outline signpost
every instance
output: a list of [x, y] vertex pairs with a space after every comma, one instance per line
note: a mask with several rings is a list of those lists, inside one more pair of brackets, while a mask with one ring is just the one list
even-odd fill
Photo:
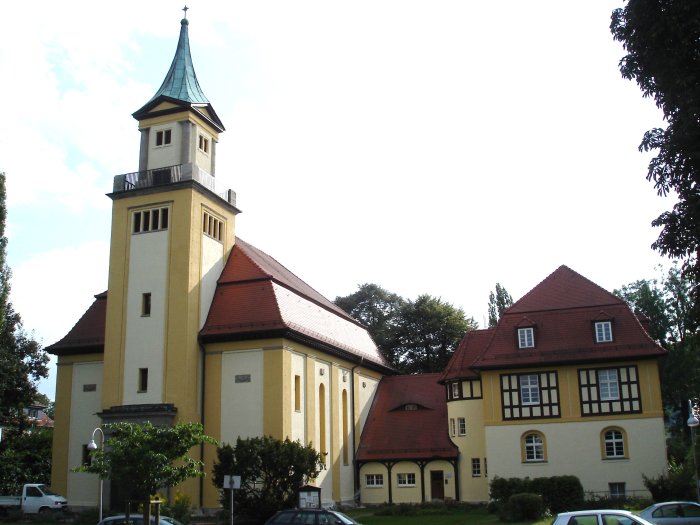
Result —
[[234, 492], [232, 491], [240, 489], [241, 483], [241, 476], [233, 475], [225, 475], [223, 489], [230, 489], [230, 524], [233, 525], [234, 516], [233, 512], [234, 508], [234, 497], [233, 499]]

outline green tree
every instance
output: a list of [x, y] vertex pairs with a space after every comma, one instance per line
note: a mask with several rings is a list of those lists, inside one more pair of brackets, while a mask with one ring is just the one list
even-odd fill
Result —
[[394, 352], [396, 344], [395, 336], [396, 328], [399, 323], [401, 308], [405, 300], [398, 295], [390, 292], [375, 284], [367, 283], [359, 286], [357, 291], [350, 295], [342, 297], [336, 297], [334, 303], [366, 327], [385, 358], [395, 368], [398, 364], [398, 357]]
[[4, 430], [0, 442], [0, 493], [12, 495], [21, 493], [22, 486], [26, 483], [50, 483], [51, 464], [52, 430], [48, 428], [35, 428], [30, 432], [11, 427]]
[[50, 359], [40, 346], [23, 328], [20, 314], [15, 312], [9, 300], [10, 288], [10, 270], [6, 263], [7, 239], [5, 235], [6, 217], [6, 179], [4, 173], [0, 173], [0, 426], [17, 426], [23, 427], [24, 421], [22, 410], [25, 406], [32, 404], [38, 394], [37, 389], [38, 381], [48, 375], [47, 364]]
[[664, 290], [659, 287], [656, 280], [639, 280], [612, 291], [615, 295], [626, 301], [636, 314], [649, 320], [649, 334], [654, 340], [659, 341], [662, 346], [666, 346], [668, 339], [671, 335], [671, 321]]
[[405, 373], [420, 373], [441, 372], [446, 366], [460, 341], [466, 332], [479, 327], [473, 318], [466, 318], [463, 310], [432, 296], [425, 294], [420, 296], [414, 301], [406, 301], [401, 309], [401, 315], [397, 333], [398, 346], [396, 352], [399, 357], [398, 368]]
[[621, 42], [627, 54], [620, 60], [619, 67], [624, 78], [635, 80], [641, 89], [644, 97], [652, 97], [663, 113], [667, 123], [666, 128], [655, 128], [646, 132], [639, 148], [643, 151], [652, 151], [657, 154], [650, 162], [646, 178], [653, 181], [659, 195], [677, 194], [678, 199], [672, 210], [663, 212], [652, 224], [663, 229], [652, 247], [662, 254], [683, 261], [683, 269], [691, 278], [696, 308], [700, 305], [697, 299], [700, 280], [700, 158], [697, 151], [700, 140], [700, 7], [697, 1], [681, 0], [628, 0], [625, 7], [616, 9], [612, 14], [611, 29], [614, 39]]
[[217, 444], [214, 439], [204, 434], [202, 425], [198, 423], [178, 423], [172, 426], [155, 426], [149, 422], [142, 424], [121, 422], [105, 425], [105, 434], [107, 438], [102, 448], [92, 452], [90, 464], [75, 467], [74, 471], [98, 474], [103, 479], [109, 479], [120, 488], [129, 500], [142, 502], [144, 510], [144, 522], [147, 522], [150, 496], [155, 494], [161, 489], [174, 486], [190, 478], [204, 476], [202, 461], [189, 457], [190, 449], [205, 443]]
[[490, 292], [489, 296], [488, 311], [488, 327], [491, 328], [495, 327], [504, 311], [513, 304], [513, 300], [511, 296], [504, 287], [499, 284], [501, 283], [496, 283], [495, 287], [495, 291]]
[[[263, 521], [279, 509], [294, 507], [297, 503], [297, 489], [318, 476], [319, 472], [325, 467], [322, 456], [309, 445], [304, 446], [298, 441], [292, 441], [287, 438], [283, 441], [266, 436], [243, 439], [238, 438], [235, 446], [225, 444], [217, 449], [218, 460], [213, 467], [214, 483], [222, 488], [225, 475], [234, 475], [241, 476], [241, 489], [234, 491], [234, 513]], [[225, 508], [229, 508], [230, 504], [228, 492], [221, 490], [221, 502]]]

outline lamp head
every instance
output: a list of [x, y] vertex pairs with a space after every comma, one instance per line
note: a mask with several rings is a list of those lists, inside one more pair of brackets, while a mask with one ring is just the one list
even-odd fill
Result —
[[87, 446], [87, 449], [93, 451], [97, 449], [97, 445], [94, 440], [91, 440]]

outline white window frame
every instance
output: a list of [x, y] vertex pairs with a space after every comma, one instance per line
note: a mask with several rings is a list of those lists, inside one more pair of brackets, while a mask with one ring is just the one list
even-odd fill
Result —
[[451, 387], [452, 399], [460, 399], [459, 383], [455, 382], [451, 384]]
[[466, 420], [464, 417], [460, 417], [458, 418], [457, 419], [457, 425], [458, 435], [461, 436], [465, 436], [466, 434]]
[[595, 323], [596, 343], [613, 342], [612, 329], [612, 321], [599, 321]]
[[518, 328], [518, 347], [522, 349], [523, 348], [532, 348], [535, 346], [534, 339], [534, 327], [526, 327], [524, 328]]
[[397, 473], [397, 483], [398, 487], [416, 487], [416, 480], [415, 473]]
[[597, 371], [597, 375], [599, 395], [601, 401], [614, 401], [620, 399], [620, 392], [618, 374], [618, 369], [603, 369]]
[[604, 443], [604, 450], [605, 458], [610, 459], [620, 459], [626, 457], [625, 450], [625, 441], [623, 431], [619, 429], [614, 428], [606, 430], [605, 431], [603, 439]]
[[522, 405], [538, 405], [540, 402], [540, 397], [539, 376], [536, 374], [529, 374], [525, 375], [520, 375], [519, 380], [520, 400]]
[[383, 474], [379, 473], [373, 474], [365, 474], [365, 483], [366, 487], [371, 488], [378, 488], [383, 487]]
[[472, 473], [472, 477], [481, 477], [481, 462], [480, 458], [471, 458]]
[[544, 439], [540, 434], [532, 432], [534, 433], [529, 433], [524, 437], [525, 461], [528, 462], [541, 462], [545, 461], [544, 448]]
[[456, 434], [455, 418], [450, 418], [450, 434], [451, 436], [455, 436]]
[[609, 492], [611, 498], [622, 498], [626, 497], [626, 482], [609, 482]]

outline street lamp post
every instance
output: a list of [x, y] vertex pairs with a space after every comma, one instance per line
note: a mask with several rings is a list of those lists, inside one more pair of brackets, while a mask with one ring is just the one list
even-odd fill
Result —
[[700, 483], [698, 479], [698, 469], [696, 449], [695, 438], [695, 428], [700, 425], [700, 421], [695, 414], [693, 404], [691, 400], [688, 400], [689, 412], [689, 417], [687, 421], [687, 424], [691, 432], [691, 445], [693, 453], [694, 469], [694, 477], [696, 497], [697, 501], [700, 502]]
[[[95, 441], [95, 435], [98, 431], [101, 437], [100, 449], [104, 449], [104, 434], [102, 429], [99, 427], [93, 430], [92, 436], [91, 440], [87, 446], [87, 450], [93, 451], [99, 449]], [[102, 521], [103, 515], [103, 480], [100, 474], [99, 491], [99, 521]]]

